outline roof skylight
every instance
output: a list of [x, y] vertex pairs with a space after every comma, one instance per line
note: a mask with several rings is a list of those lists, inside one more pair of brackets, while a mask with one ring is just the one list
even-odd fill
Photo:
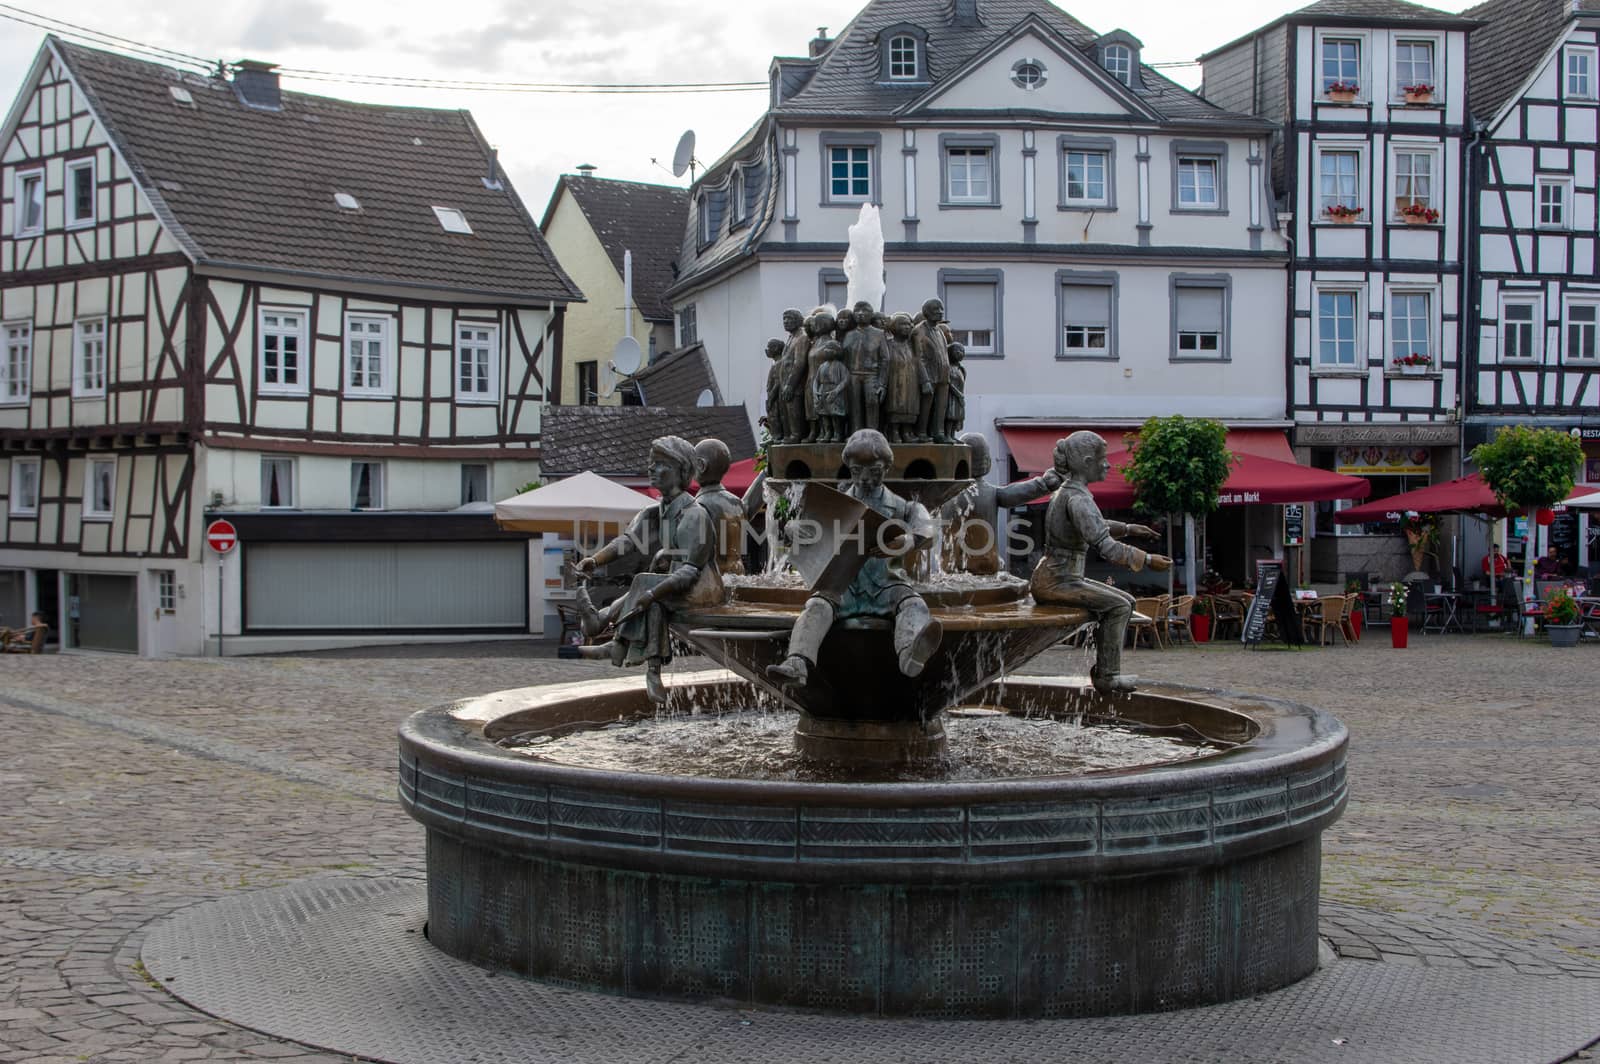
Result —
[[472, 234], [473, 230], [468, 223], [463, 212], [455, 208], [434, 205], [432, 208], [442, 228], [448, 232], [467, 234]]
[[353, 195], [340, 191], [334, 193], [334, 199], [338, 207], [345, 210], [352, 211], [356, 211], [361, 209], [361, 204]]
[[169, 86], [169, 92], [172, 98], [178, 103], [190, 106], [194, 105], [193, 97], [189, 90], [180, 86]]

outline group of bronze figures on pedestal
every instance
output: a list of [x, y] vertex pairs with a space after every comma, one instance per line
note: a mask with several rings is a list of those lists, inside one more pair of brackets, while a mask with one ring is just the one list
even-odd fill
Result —
[[767, 427], [771, 440], [778, 443], [841, 443], [862, 428], [881, 432], [890, 443], [931, 442], [945, 444], [955, 442], [965, 419], [965, 350], [945, 323], [942, 301], [930, 298], [916, 317], [906, 313], [882, 314], [865, 300], [835, 311], [824, 305], [807, 315], [794, 308], [782, 314], [786, 337], [769, 339], [765, 353], [772, 362], [766, 388]]

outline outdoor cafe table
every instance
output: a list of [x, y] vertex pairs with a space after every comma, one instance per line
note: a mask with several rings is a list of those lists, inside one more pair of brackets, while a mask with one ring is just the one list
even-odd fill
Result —
[[[1430, 592], [1424, 594], [1424, 617], [1423, 632], [1437, 632], [1442, 634], [1453, 629], [1458, 632], [1464, 631], [1458, 613], [1460, 595], [1453, 592]], [[1437, 619], [1433, 618], [1437, 612]]]

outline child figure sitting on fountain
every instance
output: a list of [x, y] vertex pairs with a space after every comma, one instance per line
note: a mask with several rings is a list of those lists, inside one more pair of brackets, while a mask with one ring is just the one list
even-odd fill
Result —
[[878, 541], [866, 545], [870, 555], [843, 594], [825, 589], [814, 590], [792, 630], [787, 659], [766, 669], [768, 677], [784, 685], [805, 685], [822, 644], [835, 621], [861, 617], [894, 618], [894, 645], [900, 672], [909, 678], [919, 675], [941, 641], [942, 627], [911, 583], [904, 566], [905, 554], [930, 543], [936, 529], [924, 505], [901, 497], [883, 486], [884, 475], [893, 463], [893, 453], [886, 438], [876, 430], [862, 429], [849, 436], [842, 455], [851, 479], [839, 489], [905, 529], [897, 532], [886, 524]]
[[576, 571], [587, 578], [597, 567], [633, 553], [650, 553], [649, 569], [634, 576], [628, 592], [600, 611], [595, 609], [582, 589], [578, 598], [584, 634], [590, 637], [614, 625], [616, 631], [610, 643], [583, 648], [586, 657], [608, 658], [617, 666], [645, 664], [649, 699], [659, 704], [667, 701], [660, 668], [672, 659], [668, 609], [721, 603], [724, 591], [716, 560], [716, 540], [711, 517], [686, 490], [697, 471], [696, 449], [680, 436], [665, 436], [652, 441], [649, 470], [651, 485], [661, 493], [659, 503], [641, 508], [624, 533], [575, 565]]

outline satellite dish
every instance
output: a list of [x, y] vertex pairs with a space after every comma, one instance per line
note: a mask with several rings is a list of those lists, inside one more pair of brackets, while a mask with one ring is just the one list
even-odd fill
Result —
[[637, 340], [629, 336], [624, 336], [618, 341], [613, 350], [611, 360], [612, 368], [618, 373], [624, 376], [630, 376], [639, 370], [643, 363], [643, 352]]
[[697, 397], [695, 406], [699, 407], [709, 407], [715, 405], [715, 394], [709, 387], [701, 391]]
[[680, 177], [691, 168], [694, 162], [695, 135], [693, 130], [686, 130], [681, 136], [675, 151], [672, 166], [672, 172], [675, 177]]
[[597, 384], [600, 397], [608, 399], [615, 393], [619, 382], [619, 377], [612, 363], [608, 361], [599, 367], [597, 375], [598, 379]]

